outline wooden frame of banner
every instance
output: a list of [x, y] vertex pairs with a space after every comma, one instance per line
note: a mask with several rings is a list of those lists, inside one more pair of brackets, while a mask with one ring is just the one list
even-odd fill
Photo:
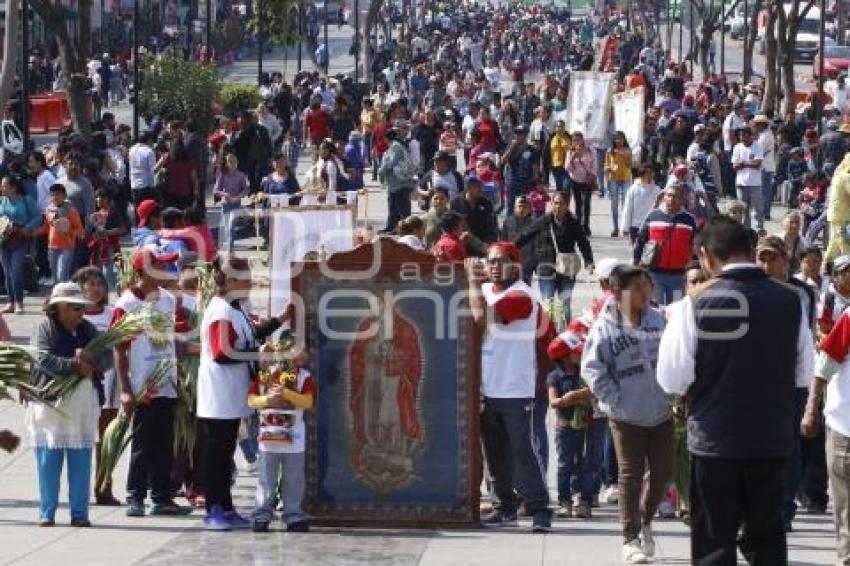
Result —
[[[458, 438], [457, 455], [456, 496], [451, 503], [392, 502], [375, 494], [371, 501], [346, 501], [333, 497], [331, 502], [318, 500], [320, 483], [328, 476], [336, 477], [330, 470], [339, 470], [341, 466], [319, 470], [318, 429], [321, 409], [317, 402], [316, 411], [307, 421], [306, 463], [307, 485], [304, 504], [313, 524], [326, 526], [391, 528], [466, 528], [479, 526], [480, 485], [482, 476], [479, 421], [480, 409], [480, 356], [481, 338], [470, 315], [460, 319], [461, 332], [456, 340], [457, 368], [456, 382], [457, 408], [456, 422]], [[436, 274], [452, 274], [451, 290], [466, 291], [468, 281], [463, 265], [440, 263], [431, 255], [416, 251], [392, 238], [385, 237], [348, 251], [334, 254], [323, 263], [336, 275], [347, 272], [359, 272], [372, 266], [377, 255], [380, 259], [374, 277], [367, 280], [352, 279], [348, 284], [366, 287], [370, 285], [386, 286], [410, 284], [409, 274], [414, 264], [421, 271], [417, 283], [424, 290], [435, 289], [436, 281], [428, 278]], [[296, 304], [306, 312], [297, 313], [297, 320], [304, 320], [303, 332], [310, 349], [310, 367], [315, 369], [316, 391], [321, 397], [324, 381], [331, 376], [318, 375], [320, 366], [318, 309], [319, 293], [316, 289], [322, 281], [331, 281], [322, 273], [320, 261], [300, 262], [293, 271], [298, 274], [292, 279], [292, 292], [302, 297]], [[349, 458], [345, 458], [347, 468], [337, 473], [353, 474]], [[423, 418], [422, 424], [427, 439], [428, 422]], [[338, 431], [336, 435], [343, 438], [348, 432]], [[422, 477], [420, 481], [428, 483], [428, 477]], [[441, 381], [450, 376], [440, 375]]]

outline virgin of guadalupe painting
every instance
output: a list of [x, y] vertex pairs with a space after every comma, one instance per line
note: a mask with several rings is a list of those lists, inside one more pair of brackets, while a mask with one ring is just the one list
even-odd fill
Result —
[[373, 313], [357, 325], [349, 353], [350, 398], [349, 405], [353, 440], [350, 455], [352, 469], [361, 481], [380, 494], [385, 494], [409, 484], [415, 478], [415, 460], [423, 444], [423, 432], [418, 411], [419, 387], [423, 376], [420, 339], [415, 325], [395, 308], [388, 308], [381, 293], [374, 293], [371, 300]]
[[[316, 525], [444, 528], [477, 525], [480, 475], [480, 446], [478, 438], [478, 358], [475, 353], [477, 339], [470, 319], [462, 314], [467, 283], [461, 266], [436, 266], [434, 258], [386, 238], [348, 252], [336, 253], [324, 262], [304, 262], [292, 284], [293, 292], [301, 298], [305, 317], [303, 333], [311, 353], [309, 363], [317, 388], [316, 402], [307, 422], [307, 487], [305, 507]], [[376, 261], [378, 266], [368, 278], [354, 275]]]

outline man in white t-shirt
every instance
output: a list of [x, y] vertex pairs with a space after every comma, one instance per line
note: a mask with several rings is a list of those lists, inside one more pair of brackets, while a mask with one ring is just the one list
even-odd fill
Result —
[[732, 110], [726, 117], [722, 125], [723, 148], [727, 153], [732, 151], [737, 140], [734, 136], [738, 129], [746, 125], [744, 117], [745, 107], [743, 101], [736, 101]]
[[745, 224], [750, 229], [752, 222], [752, 217], [755, 216], [756, 228], [760, 235], [764, 235], [764, 212], [762, 192], [762, 166], [764, 155], [760, 145], [754, 141], [752, 131], [749, 127], [745, 126], [738, 129], [738, 137], [740, 141], [735, 145], [732, 151], [732, 165], [736, 173], [735, 184], [743, 202], [747, 205], [748, 209]]
[[833, 104], [840, 113], [844, 114], [848, 108], [848, 90], [845, 83], [845, 78], [844, 74], [839, 74], [837, 78], [833, 81], [828, 81], [824, 86], [824, 91], [833, 99]]
[[757, 137], [756, 143], [763, 151], [762, 172], [762, 182], [763, 212], [765, 220], [770, 220], [770, 216], [771, 208], [774, 196], [774, 177], [776, 170], [776, 145], [775, 138], [771, 129], [769, 117], [759, 113], [752, 121]]
[[130, 148], [128, 155], [130, 184], [132, 199], [136, 206], [144, 200], [152, 199], [156, 200], [158, 196], [155, 190], [154, 170], [157, 160], [152, 145], [155, 139], [152, 133], [144, 132], [139, 141]]
[[[532, 517], [532, 532], [547, 532], [551, 525], [551, 513], [548, 508], [549, 500], [542, 469], [532, 444], [531, 411], [534, 403], [538, 368], [536, 338], [542, 335], [554, 336], [551, 326], [532, 290], [520, 278], [520, 252], [515, 243], [502, 241], [491, 245], [487, 255], [487, 282], [474, 259], [467, 261], [470, 289], [470, 304], [476, 326], [485, 330], [481, 350], [481, 393], [483, 400], [483, 410], [480, 417], [484, 454], [492, 480], [493, 513], [481, 519], [483, 526], [496, 527], [516, 524], [517, 504], [514, 489], [521, 488], [526, 508]], [[548, 329], [541, 333], [538, 328]]]

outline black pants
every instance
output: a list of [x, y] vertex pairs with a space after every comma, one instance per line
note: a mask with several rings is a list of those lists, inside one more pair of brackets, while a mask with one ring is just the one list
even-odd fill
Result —
[[386, 231], [395, 232], [399, 221], [406, 218], [411, 215], [411, 201], [410, 199], [411, 189], [406, 188], [393, 192], [387, 192], [388, 204], [388, 215]]
[[802, 488], [811, 505], [825, 508], [828, 502], [827, 488], [828, 480], [828, 475], [826, 459], [826, 426], [822, 421], [818, 435], [812, 439], [804, 438], [802, 454], [803, 458], [803, 475]]
[[173, 416], [174, 398], [157, 397], [147, 404], [137, 406], [131, 424], [132, 437], [130, 463], [127, 483], [128, 501], [143, 503], [150, 487], [151, 498], [154, 503], [163, 503], [170, 500], [170, 477], [173, 455]]
[[591, 202], [593, 193], [589, 189], [588, 185], [574, 182], [572, 186], [572, 192], [575, 203], [575, 215], [580, 224], [585, 230], [589, 230], [589, 222], [591, 210]]
[[240, 419], [220, 419], [198, 418], [198, 426], [200, 427], [204, 445], [203, 452], [204, 461], [203, 466], [203, 481], [207, 513], [211, 510], [214, 505], [219, 505], [225, 512], [233, 509], [231, 493], [231, 473], [233, 456], [236, 448]]
[[38, 271], [39, 277], [49, 277], [52, 275], [48, 259], [48, 238], [46, 234], [41, 236], [38, 236], [33, 239], [34, 253], [34, 258]]
[[[737, 562], [736, 546], [750, 565], [780, 566], [788, 563], [786, 538], [782, 514], [785, 459], [732, 459], [710, 458], [691, 455], [691, 491], [690, 495], [692, 563], [700, 565], [734, 566]], [[742, 534], [738, 539], [739, 527]]]

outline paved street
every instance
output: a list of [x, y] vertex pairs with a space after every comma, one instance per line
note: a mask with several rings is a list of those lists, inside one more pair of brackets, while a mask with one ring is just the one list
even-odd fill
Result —
[[[467, 565], [620, 565], [621, 538], [616, 506], [607, 505], [595, 510], [593, 520], [556, 520], [549, 535], [529, 535], [530, 520], [521, 521], [521, 527], [502, 530], [419, 531], [314, 529], [310, 534], [283, 534], [280, 523], [273, 525], [275, 532], [261, 536], [248, 532], [212, 533], [201, 530], [201, 515], [197, 512], [189, 517], [128, 519], [123, 508], [91, 507], [92, 529], [69, 528], [66, 504], [57, 513], [57, 526], [51, 529], [35, 528], [37, 487], [32, 447], [23, 444], [14, 455], [0, 454], [0, 564], [44, 566], [78, 564], [89, 566], [122, 564], [169, 565], [277, 564], [438, 566]], [[795, 521], [795, 532], [788, 537], [792, 564], [820, 565], [834, 562], [834, 538], [830, 516], [801, 516]], [[656, 523], [657, 564], [688, 564], [688, 528], [678, 520], [669, 520]], [[626, 240], [608, 238], [611, 228], [609, 201], [593, 197], [592, 244], [596, 260], [606, 257], [628, 258]], [[16, 341], [27, 342], [39, 316], [41, 297], [26, 296], [26, 315], [6, 315]], [[350, 69], [350, 31], [331, 28], [332, 73]], [[247, 472], [239, 454], [239, 473], [233, 493], [240, 511], [250, 512], [257, 477]], [[599, 293], [595, 278], [581, 274], [574, 296], [573, 311], [578, 313]], [[0, 401], [0, 429], [9, 428], [22, 435], [24, 412], [20, 406]], [[377, 227], [382, 227], [387, 205], [375, 185], [367, 208], [359, 212]], [[238, 61], [222, 72], [225, 77], [252, 83], [256, 78], [256, 60]], [[265, 70], [287, 70], [291, 78], [296, 64], [280, 49], [267, 57]], [[123, 500], [127, 461], [126, 454], [116, 472], [116, 496]], [[554, 495], [554, 449], [550, 447], [549, 488]], [[125, 104], [116, 111], [119, 121], [130, 122], [130, 109]], [[267, 289], [255, 289], [254, 305], [265, 305]], [[305, 51], [304, 68], [313, 67]], [[733, 68], [734, 54], [728, 53], [727, 62]]]

